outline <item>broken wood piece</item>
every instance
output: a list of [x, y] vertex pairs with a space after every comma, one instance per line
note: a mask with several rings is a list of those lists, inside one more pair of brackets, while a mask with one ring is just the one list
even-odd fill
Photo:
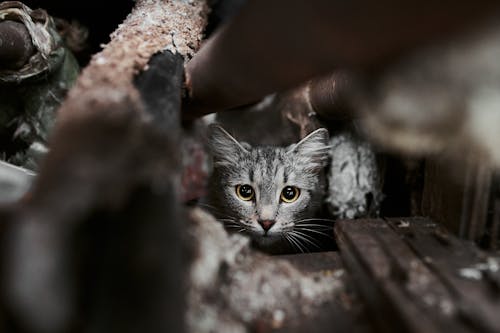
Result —
[[448, 330], [455, 332], [498, 332], [500, 325], [498, 296], [493, 293], [487, 280], [467, 277], [467, 268], [480, 268], [488, 270], [488, 274], [496, 274], [498, 259], [490, 258], [488, 267], [487, 255], [471, 243], [459, 240], [439, 227], [430, 220], [421, 218], [391, 219], [388, 223], [382, 219], [339, 221], [335, 228], [338, 243], [342, 257], [369, 309], [370, 315], [382, 330], [394, 332], [442, 332]]
[[477, 332], [498, 332], [500, 328], [500, 319], [498, 315], [500, 311], [500, 296], [498, 283], [500, 276], [500, 257], [492, 253], [485, 252], [480, 249], [471, 241], [459, 239], [448, 232], [444, 228], [425, 218], [412, 218], [404, 221], [408, 222], [408, 227], [400, 228], [401, 219], [391, 219], [387, 221], [399, 235], [407, 235], [404, 240], [419, 257], [424, 259], [427, 265], [434, 271], [449, 288], [455, 296], [454, 306], [456, 307], [459, 320]]
[[[370, 316], [382, 331], [393, 332], [442, 332], [444, 325], [443, 321], [436, 322], [429, 318], [438, 314], [445, 316], [437, 307], [440, 302], [449, 302], [450, 296], [442, 284], [436, 283], [437, 280], [428, 269], [415, 258], [408, 247], [401, 243], [396, 234], [381, 220], [346, 220], [338, 222], [335, 228], [338, 245], [341, 251], [341, 255], [357, 286], [362, 298], [367, 302]], [[436, 297], [437, 304], [429, 307], [421, 297], [421, 291]], [[386, 240], [378, 236], [383, 233], [388, 233], [392, 241], [400, 242], [389, 246]], [[406, 284], [418, 282], [417, 288], [409, 289]], [[392, 246], [396, 247], [397, 251], [389, 252]], [[414, 281], [420, 277], [422, 282]], [[432, 292], [434, 287], [437, 292]], [[388, 322], [386, 318], [392, 318]], [[403, 256], [399, 260], [398, 256]]]

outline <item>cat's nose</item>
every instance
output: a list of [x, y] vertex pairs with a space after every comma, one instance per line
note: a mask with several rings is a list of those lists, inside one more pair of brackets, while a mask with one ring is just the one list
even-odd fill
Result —
[[269, 220], [258, 220], [258, 222], [266, 232], [275, 224], [275, 221]]

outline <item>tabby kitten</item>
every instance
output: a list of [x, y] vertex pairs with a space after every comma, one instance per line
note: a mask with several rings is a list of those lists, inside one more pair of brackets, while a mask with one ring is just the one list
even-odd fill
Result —
[[219, 220], [223, 222], [229, 231], [241, 232], [250, 236], [254, 244], [260, 249], [270, 253], [284, 253], [292, 250], [304, 252], [317, 245], [317, 238], [313, 235], [326, 234], [321, 219], [316, 218], [323, 201], [324, 192], [323, 171], [329, 159], [328, 133], [327, 129], [318, 129], [296, 144], [285, 147], [253, 147], [246, 143], [239, 142], [219, 126], [211, 126], [210, 131], [210, 148], [213, 158], [213, 170], [209, 187], [209, 207]]

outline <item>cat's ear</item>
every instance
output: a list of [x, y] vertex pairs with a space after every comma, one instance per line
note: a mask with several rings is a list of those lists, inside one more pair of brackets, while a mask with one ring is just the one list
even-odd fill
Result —
[[243, 153], [248, 153], [248, 144], [240, 143], [232, 136], [225, 130], [221, 127], [217, 125], [211, 125], [209, 128], [209, 147], [213, 157], [215, 166], [227, 166], [234, 165], [237, 161], [239, 156]]
[[288, 154], [295, 154], [297, 162], [303, 164], [308, 169], [312, 171], [318, 171], [324, 168], [328, 163], [330, 146], [328, 145], [329, 139], [329, 133], [325, 128], [321, 128], [312, 132], [296, 144], [292, 145], [288, 148]]

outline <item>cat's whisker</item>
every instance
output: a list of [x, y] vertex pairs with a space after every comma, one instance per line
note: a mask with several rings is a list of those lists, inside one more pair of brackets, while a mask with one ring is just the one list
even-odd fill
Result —
[[315, 248], [319, 248], [318, 246], [313, 243], [310, 242], [305, 239], [301, 238], [297, 235], [295, 235], [295, 240], [303, 246], [305, 250], [302, 250], [303, 253], [310, 252], [311, 245], [314, 245]]
[[334, 219], [318, 218], [305, 218], [307, 219], [303, 219], [294, 221], [294, 223], [298, 223], [305, 222], [314, 221], [331, 222], [335, 222], [335, 220]]
[[241, 228], [235, 232], [240, 233], [241, 233], [247, 230], [245, 229], [247, 228]]
[[245, 226], [245, 223], [242, 223], [244, 222], [238, 219], [218, 219], [218, 221], [220, 221], [224, 223], [229, 223], [227, 222], [241, 226]]
[[314, 227], [320, 229], [324, 229], [328, 228], [332, 229], [333, 227], [333, 225], [326, 224], [320, 223], [295, 223], [294, 226], [301, 226]]
[[217, 207], [215, 207], [215, 206], [204, 203], [201, 203], [199, 202], [195, 205], [208, 208], [217, 209]]
[[287, 234], [289, 233], [284, 233], [283, 235], [292, 246], [294, 248], [298, 250], [299, 250], [299, 249], [296, 244], [293, 240], [291, 236], [289, 235]]
[[296, 240], [297, 241], [302, 245], [303, 245], [306, 250], [305, 252], [309, 252], [307, 244], [309, 244], [319, 248], [314, 242], [304, 236], [307, 236], [295, 230], [291, 232], [290, 232]]
[[286, 235], [288, 234], [284, 233], [280, 236], [283, 238], [292, 246], [293, 249], [295, 247], [288, 236]]
[[325, 236], [331, 238], [334, 236], [332, 234], [320, 231], [309, 228], [296, 227], [303, 231], [308, 232], [309, 232]]
[[294, 228], [309, 229], [325, 231], [329, 231], [333, 229], [333, 226], [318, 224], [305, 223], [303, 224], [296, 224], [295, 223]]
[[227, 222], [223, 225], [225, 225], [225, 227], [237, 228], [241, 228], [246, 229], [246, 226], [242, 224], [233, 222]]
[[333, 229], [332, 226], [325, 225], [319, 224], [296, 224], [295, 227], [308, 227], [316, 229], [326, 230], [329, 229]]
[[225, 227], [243, 227], [243, 224], [238, 221], [234, 219], [218, 219], [219, 222], [222, 222]]
[[[241, 233], [247, 230], [247, 227], [239, 221], [234, 219], [219, 219], [219, 221], [223, 222], [225, 228], [228, 229], [232, 229], [227, 231]], [[234, 229], [238, 229], [239, 230], [234, 230]]]
[[226, 224], [225, 227], [230, 228], [242, 228], [242, 226], [237, 224]]
[[317, 243], [314, 242], [314, 238], [313, 238], [310, 236], [296, 230], [293, 231], [289, 233], [296, 235], [295, 236], [299, 239], [300, 239], [309, 244], [317, 248], [321, 248], [320, 247]]
[[225, 216], [225, 218], [217, 218], [218, 221], [223, 223], [225, 227], [244, 227], [244, 224], [239, 221], [238, 218], [221, 212], [214, 207], [210, 205], [206, 204], [199, 204], [202, 206], [213, 210], [213, 212], [211, 212], [216, 214], [214, 215]]
[[304, 244], [302, 240], [296, 237], [298, 236], [295, 235], [293, 236], [295, 240], [300, 247], [302, 253], [304, 253], [309, 252], [308, 248], [306, 244]]
[[297, 248], [300, 252], [305, 253], [303, 248], [300, 246], [298, 241], [294, 236], [289, 233], [287, 233], [285, 237], [292, 245], [293, 246]]
[[296, 223], [293, 225], [306, 225], [310, 226], [327, 227], [333, 227], [333, 224], [319, 223], [303, 222], [301, 223]]
[[313, 240], [313, 241], [315, 240], [312, 236], [305, 233], [296, 229], [294, 229], [293, 232], [297, 234], [301, 235], [308, 238], [309, 239]]

